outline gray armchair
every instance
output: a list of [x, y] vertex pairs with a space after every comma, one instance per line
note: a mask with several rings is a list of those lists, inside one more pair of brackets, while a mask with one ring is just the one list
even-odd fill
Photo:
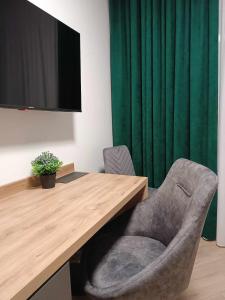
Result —
[[130, 299], [156, 300], [175, 299], [184, 290], [188, 287], [202, 230], [209, 206], [217, 187], [217, 176], [209, 169], [196, 163], [183, 159], [179, 159], [172, 166], [165, 180], [155, 194], [149, 199], [140, 203], [131, 211], [119, 217], [113, 221], [90, 241], [85, 250], [82, 261], [85, 281], [85, 291], [94, 299], [115, 299], [119, 300]]
[[[106, 173], [135, 176], [136, 175], [131, 156], [129, 150], [126, 145], [120, 145], [122, 146], [117, 146], [106, 148], [103, 151], [105, 173]], [[149, 197], [151, 197], [157, 190], [158, 189], [150, 188], [149, 186]]]
[[127, 146], [123, 145], [121, 146], [117, 146], [106, 148], [103, 150], [103, 154], [105, 171], [107, 173], [124, 175], [128, 175], [135, 176], [135, 172], [132, 160], [128, 149]]

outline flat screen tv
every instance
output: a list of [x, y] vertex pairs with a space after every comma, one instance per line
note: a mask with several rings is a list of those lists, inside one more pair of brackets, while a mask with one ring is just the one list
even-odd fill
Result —
[[81, 111], [81, 86], [80, 63], [80, 34], [42, 10], [26, 0], [1, 0], [0, 5], [0, 107], [13, 108], [64, 111]]

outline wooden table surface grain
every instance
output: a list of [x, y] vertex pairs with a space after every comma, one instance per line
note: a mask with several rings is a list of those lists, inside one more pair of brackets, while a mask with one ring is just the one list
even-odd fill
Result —
[[74, 254], [92, 236], [139, 192], [143, 189], [142, 198], [146, 197], [148, 182], [146, 177], [126, 176], [110, 174], [91, 173], [67, 184], [58, 183], [54, 189], [44, 190], [40, 188], [28, 189], [7, 197], [0, 197], [0, 300], [7, 300], [11, 299], [16, 300], [26, 299], [30, 296]]

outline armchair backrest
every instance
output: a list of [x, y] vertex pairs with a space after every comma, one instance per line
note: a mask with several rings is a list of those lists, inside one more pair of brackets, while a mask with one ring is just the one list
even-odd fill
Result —
[[214, 194], [217, 188], [217, 175], [209, 169], [201, 165], [185, 159], [178, 159], [172, 166], [154, 198], [154, 206], [152, 218], [151, 231], [154, 237], [158, 239], [167, 245], [171, 242], [181, 228], [185, 226], [189, 231], [194, 230], [196, 234], [200, 236], [209, 207]]
[[116, 174], [125, 175], [131, 175], [131, 176], [135, 175], [135, 172], [132, 160], [128, 149], [127, 146], [123, 145], [124, 146], [117, 146], [103, 149], [103, 154], [105, 170], [106, 173]]

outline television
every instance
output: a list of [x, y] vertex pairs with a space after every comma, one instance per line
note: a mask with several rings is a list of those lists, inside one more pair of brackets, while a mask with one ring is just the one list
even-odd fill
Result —
[[26, 0], [1, 0], [0, 7], [0, 107], [26, 109], [31, 109], [61, 111], [81, 111], [81, 81], [80, 58], [80, 34], [36, 6]]

